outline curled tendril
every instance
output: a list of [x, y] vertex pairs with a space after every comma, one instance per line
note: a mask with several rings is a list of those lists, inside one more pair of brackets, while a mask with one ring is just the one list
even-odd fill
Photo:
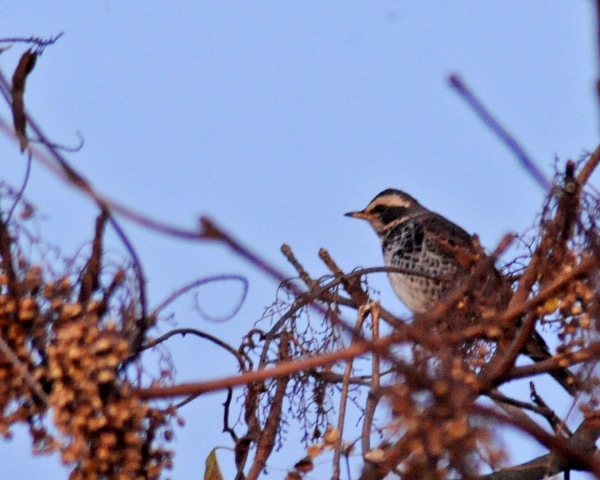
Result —
[[245, 277], [237, 275], [229, 275], [227, 276], [212, 277], [212, 281], [230, 281], [232, 280], [241, 282], [242, 287], [242, 291], [237, 303], [229, 313], [219, 316], [209, 314], [201, 307], [199, 299], [199, 293], [196, 291], [195, 298], [194, 307], [201, 316], [206, 320], [215, 323], [220, 323], [228, 321], [237, 315], [246, 300], [248, 292], [248, 281]]
[[203, 278], [196, 280], [185, 285], [174, 292], [155, 308], [153, 314], [157, 315], [162, 312], [165, 308], [177, 300], [184, 295], [207, 284], [218, 282], [231, 281], [236, 281], [242, 283], [242, 292], [237, 302], [231, 312], [226, 315], [217, 317], [207, 314], [200, 306], [198, 299], [198, 294], [195, 295], [195, 307], [201, 316], [207, 320], [214, 322], [221, 322], [226, 321], [234, 317], [239, 311], [247, 298], [248, 288], [248, 280], [244, 277], [240, 275], [218, 275]]

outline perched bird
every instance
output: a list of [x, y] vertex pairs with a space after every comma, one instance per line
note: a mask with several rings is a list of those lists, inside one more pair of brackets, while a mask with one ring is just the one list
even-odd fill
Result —
[[[473, 261], [480, 253], [472, 236], [460, 227], [444, 217], [427, 209], [411, 196], [399, 190], [387, 189], [379, 194], [361, 211], [347, 213], [346, 216], [363, 219], [370, 223], [381, 241], [385, 266], [396, 267], [402, 271], [388, 273], [391, 284], [398, 297], [413, 313], [419, 314], [427, 312], [458, 284], [466, 280], [473, 271]], [[478, 295], [477, 301], [489, 305], [498, 310], [506, 306], [512, 295], [512, 290], [508, 283], [494, 267], [490, 266], [483, 278], [478, 278], [474, 289]], [[535, 330], [522, 352], [536, 362], [551, 358], [548, 346]], [[557, 369], [549, 372], [569, 393], [576, 394], [576, 384], [567, 369]]]

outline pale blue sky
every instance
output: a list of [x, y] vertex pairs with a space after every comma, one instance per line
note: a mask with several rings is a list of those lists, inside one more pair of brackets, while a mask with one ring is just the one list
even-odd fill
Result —
[[[549, 174], [556, 155], [563, 161], [595, 148], [598, 141], [598, 112], [593, 84], [597, 72], [592, 1], [514, 0], [294, 2], [172, 1], [52, 1], [4, 2], [0, 7], [0, 37], [65, 34], [55, 46], [45, 50], [29, 80], [25, 99], [30, 111], [54, 141], [76, 145], [78, 130], [85, 136], [85, 149], [69, 158], [103, 193], [157, 218], [193, 228], [197, 214], [209, 214], [238, 238], [291, 274], [278, 249], [286, 241], [315, 276], [326, 273], [317, 256], [318, 249], [325, 246], [344, 269], [382, 264], [377, 239], [367, 226], [343, 217], [344, 212], [364, 207], [373, 196], [388, 186], [406, 190], [427, 206], [455, 220], [492, 249], [505, 232], [522, 230], [532, 223], [543, 195], [506, 150], [447, 85], [447, 75], [458, 72]], [[180, 324], [206, 329], [236, 344], [275, 296], [275, 286], [220, 246], [174, 241], [127, 224], [147, 271], [151, 301], [155, 306], [176, 287], [194, 278], [222, 273], [239, 273], [250, 276], [249, 299], [238, 316], [225, 324], [208, 324], [190, 313], [190, 299], [177, 306]], [[91, 234], [93, 206], [35, 165], [28, 193], [47, 218], [43, 230], [70, 253]], [[182, 410], [188, 426], [177, 432], [175, 480], [199, 478], [208, 449], [229, 440], [220, 434], [220, 394], [201, 399]], [[233, 362], [198, 341], [172, 342], [181, 380], [200, 380], [236, 370]], [[53, 459], [28, 460], [26, 438], [20, 434], [11, 444], [0, 444], [0, 460], [6, 478], [60, 479], [66, 476]], [[15, 147], [0, 139], [3, 175], [17, 185], [22, 177], [24, 161]], [[381, 287], [383, 303], [394, 312], [406, 312], [381, 277], [372, 282]], [[18, 45], [0, 56], [0, 68], [11, 73], [22, 50]], [[282, 469], [292, 465], [302, 454], [296, 450], [274, 463]], [[519, 458], [527, 458], [531, 447], [522, 447]], [[214, 289], [220, 303], [225, 290]]]

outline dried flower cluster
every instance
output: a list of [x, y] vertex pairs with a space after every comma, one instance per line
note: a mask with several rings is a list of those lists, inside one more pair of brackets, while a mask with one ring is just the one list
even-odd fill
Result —
[[[537, 287], [540, 293], [562, 277], [573, 275], [583, 262], [592, 261], [600, 257], [600, 240], [597, 222], [600, 218], [600, 206], [599, 199], [587, 194], [579, 203], [568, 203], [555, 198], [551, 198], [544, 212], [541, 223], [542, 232], [538, 255], [542, 258]], [[562, 366], [570, 365], [574, 354], [594, 342], [596, 333], [600, 327], [600, 277], [597, 267], [590, 272], [584, 272], [574, 277], [537, 307], [537, 313], [545, 324], [551, 325], [557, 330], [559, 343], [556, 357]], [[596, 380], [590, 377], [581, 382], [589, 391], [595, 384]]]
[[[37, 302], [27, 292], [20, 303], [9, 291], [9, 284], [13, 290], [20, 287], [25, 293], [38, 282], [31, 282], [33, 277], [39, 276], [39, 268], [33, 268], [26, 272], [23, 283], [14, 279], [11, 283], [7, 274], [3, 273], [0, 277], [0, 338], [4, 343], [0, 357], [0, 410], [2, 414], [0, 418], [0, 431], [4, 436], [8, 436], [10, 426], [14, 423], [22, 421], [32, 422], [36, 419], [46, 411], [46, 405], [32, 390], [29, 375], [34, 374], [39, 382], [35, 385], [43, 385], [43, 375], [40, 369], [42, 360], [38, 344], [46, 338], [46, 330], [35, 322], [39, 317]], [[43, 440], [40, 434], [39, 440]]]
[[[493, 424], [479, 424], [473, 420], [470, 411], [477, 395], [460, 380], [454, 381], [443, 376], [436, 379], [429, 379], [427, 388], [416, 388], [408, 383], [397, 384], [392, 387], [388, 396], [395, 420], [390, 427], [397, 433], [380, 447], [381, 457], [370, 462], [369, 468], [374, 470], [381, 465], [384, 472], [395, 470], [408, 478], [419, 478], [442, 479], [456, 476], [469, 477], [478, 473], [480, 457], [496, 467], [504, 457], [504, 451], [488, 440], [493, 437]], [[458, 367], [457, 372], [459, 378], [463, 376]], [[427, 377], [421, 376], [419, 384]], [[372, 478], [380, 478], [377, 474]]]
[[[10, 436], [10, 427], [20, 421], [29, 424], [35, 451], [42, 453], [59, 451], [64, 463], [73, 466], [71, 479], [158, 479], [163, 468], [171, 466], [172, 453], [161, 445], [172, 436], [168, 426], [174, 412], [152, 408], [134, 394], [136, 385], [129, 380], [128, 371], [135, 369], [131, 362], [138, 354], [139, 339], [149, 324], [134, 328], [139, 322], [139, 299], [127, 286], [127, 272], [119, 269], [110, 276], [102, 264], [101, 238], [103, 218], [98, 223], [92, 254], [83, 268], [66, 276], [51, 279], [51, 270], [41, 264], [31, 265], [16, 240], [23, 226], [0, 222], [0, 344], [0, 432], [5, 436]], [[52, 430], [45, 427], [50, 419], [53, 425]]]

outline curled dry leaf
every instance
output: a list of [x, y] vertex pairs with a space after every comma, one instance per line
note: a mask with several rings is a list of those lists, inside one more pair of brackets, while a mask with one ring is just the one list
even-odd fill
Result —
[[323, 442], [325, 446], [332, 445], [336, 443], [340, 438], [340, 431], [334, 427], [332, 426], [328, 426], [323, 438]]
[[314, 469], [314, 465], [311, 458], [309, 457], [305, 457], [295, 464], [294, 467], [296, 470], [302, 473], [306, 473], [311, 471]]
[[378, 464], [383, 463], [385, 460], [385, 452], [384, 450], [380, 448], [376, 448], [369, 451], [365, 453], [364, 458], [367, 461], [371, 463]]
[[13, 122], [16, 134], [19, 140], [21, 153], [28, 147], [28, 141], [26, 137], [26, 118], [24, 106], [24, 95], [26, 79], [35, 66], [38, 53], [28, 49], [21, 57], [12, 78], [12, 106]]

